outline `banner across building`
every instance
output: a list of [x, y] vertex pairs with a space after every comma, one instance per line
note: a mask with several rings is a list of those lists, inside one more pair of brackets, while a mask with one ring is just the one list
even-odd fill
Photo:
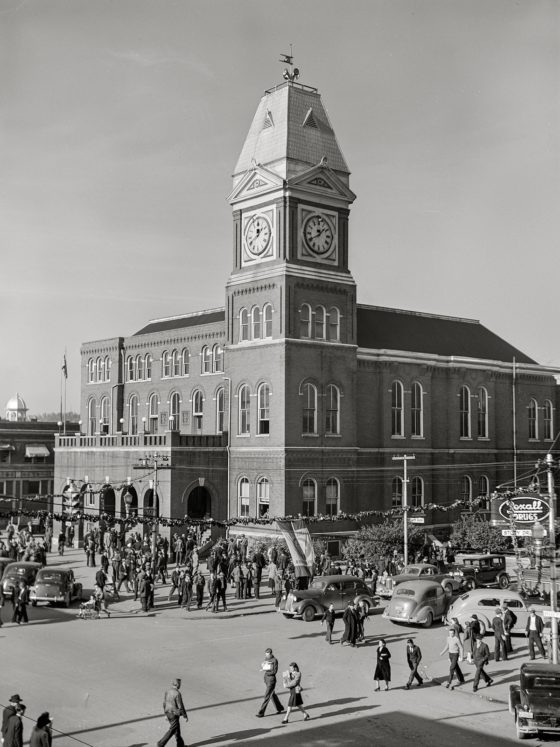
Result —
[[292, 521], [276, 521], [277, 526], [287, 543], [295, 570], [295, 577], [312, 577], [315, 558], [313, 546], [309, 530], [305, 522], [301, 519]]

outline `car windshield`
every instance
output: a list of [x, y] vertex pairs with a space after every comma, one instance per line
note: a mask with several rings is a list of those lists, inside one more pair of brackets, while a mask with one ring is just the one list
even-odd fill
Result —
[[405, 574], [410, 575], [419, 576], [421, 572], [421, 568], [413, 566], [407, 566], [404, 571]]
[[478, 567], [481, 565], [480, 560], [476, 559], [465, 559], [464, 561], [464, 565], [474, 567], [474, 566]]
[[26, 574], [27, 569], [23, 568], [16, 568], [12, 569], [8, 569], [6, 572], [5, 578], [13, 578], [17, 576], [22, 576]]
[[412, 589], [407, 588], [403, 588], [401, 589], [397, 589], [394, 594], [394, 596], [410, 596], [414, 597], [416, 592]]
[[64, 578], [64, 574], [61, 572], [51, 571], [38, 573], [37, 582], [54, 583], [60, 583]]
[[548, 690], [555, 689], [560, 689], [560, 681], [557, 677], [540, 674], [541, 675], [530, 676], [526, 676], [525, 680], [526, 684], [526, 689], [544, 689]]
[[314, 580], [309, 586], [309, 589], [318, 590], [322, 590], [324, 586], [324, 580], [320, 579], [316, 579], [318, 580]]

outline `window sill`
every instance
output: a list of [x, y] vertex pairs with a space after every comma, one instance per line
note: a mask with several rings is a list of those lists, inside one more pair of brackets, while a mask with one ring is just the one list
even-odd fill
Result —
[[256, 436], [258, 438], [268, 438], [270, 435], [270, 433], [257, 433]]
[[305, 438], [318, 438], [318, 434], [316, 433], [302, 433], [302, 437]]
[[425, 436], [421, 435], [411, 435], [411, 439], [414, 440], [425, 440]]
[[489, 442], [492, 440], [488, 437], [483, 437], [481, 436], [477, 438], [478, 441]]
[[238, 433], [237, 436], [239, 438], [250, 438], [251, 434], [249, 433]]
[[471, 436], [465, 437], [466, 436], [462, 436], [458, 439], [461, 441], [471, 441], [473, 440]]
[[335, 438], [339, 439], [343, 437], [341, 435], [340, 433], [334, 434], [336, 433], [325, 433], [325, 437], [328, 438]]
[[404, 440], [405, 438], [405, 436], [401, 435], [391, 435], [391, 439], [398, 440]]

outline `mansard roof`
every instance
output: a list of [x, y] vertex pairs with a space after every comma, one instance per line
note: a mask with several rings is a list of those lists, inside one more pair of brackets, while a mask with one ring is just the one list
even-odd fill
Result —
[[294, 82], [286, 82], [266, 92], [260, 102], [234, 170], [234, 176], [241, 175], [258, 164], [273, 170], [283, 178], [287, 179], [320, 162], [323, 158], [332, 170], [347, 178], [349, 171], [317, 89]]
[[144, 327], [132, 335], [135, 336], [155, 333], [172, 330], [192, 327], [215, 323], [221, 323], [225, 322], [225, 308], [217, 308], [178, 316], [152, 320]]
[[442, 316], [405, 310], [363, 305], [357, 304], [357, 336], [358, 346], [365, 349], [403, 351], [448, 357], [470, 358], [506, 362], [511, 362], [515, 357], [516, 363], [529, 364], [538, 363], [532, 359], [475, 320]]

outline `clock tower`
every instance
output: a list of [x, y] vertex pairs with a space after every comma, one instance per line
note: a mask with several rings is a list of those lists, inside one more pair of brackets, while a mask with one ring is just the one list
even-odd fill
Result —
[[[342, 409], [342, 401], [352, 402], [356, 364], [356, 287], [348, 266], [348, 210], [355, 197], [349, 186], [349, 170], [317, 89], [298, 83], [296, 72], [285, 71], [285, 81], [265, 92], [254, 117], [233, 173], [233, 190], [229, 198], [233, 211], [233, 268], [226, 286], [226, 339], [228, 367], [231, 372], [230, 487], [232, 515], [240, 515], [238, 481], [246, 474], [250, 483], [273, 468], [275, 479], [271, 482], [270, 515], [301, 513], [301, 480], [304, 473], [324, 459], [336, 459], [336, 454], [355, 446], [354, 419]], [[324, 504], [324, 476], [319, 469], [316, 480], [315, 512]], [[266, 402], [258, 394], [266, 386]], [[302, 462], [302, 446], [309, 457]]]

